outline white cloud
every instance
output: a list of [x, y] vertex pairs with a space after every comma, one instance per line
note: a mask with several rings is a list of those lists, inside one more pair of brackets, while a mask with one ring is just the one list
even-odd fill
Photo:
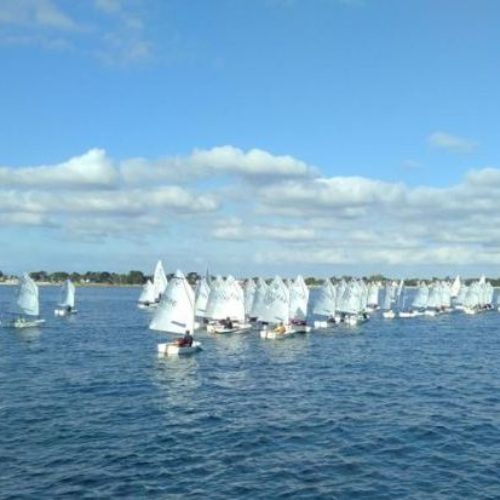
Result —
[[107, 65], [121, 66], [151, 60], [153, 52], [153, 43], [146, 38], [144, 16], [140, 3], [117, 0], [94, 0], [94, 2], [84, 2], [76, 8], [70, 3], [58, 3], [54, 0], [2, 0], [0, 4], [0, 24], [4, 29], [0, 36], [0, 44], [5, 46], [14, 45], [30, 46], [37, 49], [54, 50], [71, 50], [73, 54], [95, 58]]
[[39, 27], [70, 31], [78, 28], [73, 19], [57, 7], [53, 1], [49, 0], [4, 0], [0, 5], [0, 24], [9, 25], [19, 25]]
[[72, 158], [58, 165], [16, 168], [12, 167], [0, 167], [0, 186], [35, 186], [58, 187], [63, 186], [77, 188], [112, 188], [116, 183], [118, 176], [116, 171], [104, 150], [93, 149], [82, 155]]
[[273, 263], [295, 269], [301, 265], [316, 266], [364, 266], [371, 269], [428, 266], [462, 266], [471, 262], [493, 266], [500, 264], [500, 215], [496, 216], [500, 189], [500, 170], [493, 167], [471, 170], [456, 184], [438, 188], [426, 185], [415, 187], [362, 177], [324, 177], [300, 160], [256, 150], [246, 152], [229, 146], [166, 159], [157, 164], [144, 160], [125, 160], [120, 164], [113, 162], [103, 150], [95, 149], [57, 165], [0, 168], [0, 224], [4, 226], [50, 226], [57, 232], [90, 242], [105, 238], [136, 240], [149, 234], [156, 237], [170, 230], [179, 245], [203, 244], [203, 260], [222, 261], [220, 255], [227, 255], [232, 244], [236, 246], [238, 255], [245, 255], [245, 266], [254, 259], [261, 268]]
[[478, 145], [476, 142], [441, 131], [435, 131], [428, 138], [429, 145], [435, 148], [446, 150], [453, 153], [471, 153], [476, 149]]
[[241, 219], [235, 218], [226, 220], [218, 221], [211, 234], [214, 238], [222, 240], [263, 240], [286, 241], [290, 242], [299, 241], [311, 241], [315, 239], [316, 235], [315, 230], [311, 228], [307, 228], [296, 225], [286, 225], [254, 224], [246, 225]]
[[50, 218], [43, 214], [37, 213], [25, 212], [19, 211], [21, 212], [7, 213], [0, 213], [0, 226], [16, 226], [14, 227], [23, 226], [46, 227], [56, 227], [56, 225]]
[[121, 165], [121, 171], [125, 181], [131, 183], [143, 183], [163, 181], [191, 181], [195, 179], [204, 177], [230, 175], [237, 176], [258, 182], [285, 178], [307, 177], [315, 174], [316, 169], [299, 160], [287, 155], [283, 156], [277, 156], [260, 149], [252, 149], [246, 152], [232, 146], [227, 145], [206, 150], [195, 150], [191, 155], [183, 157], [179, 156], [166, 158], [153, 162], [143, 158], [137, 158], [124, 161]]

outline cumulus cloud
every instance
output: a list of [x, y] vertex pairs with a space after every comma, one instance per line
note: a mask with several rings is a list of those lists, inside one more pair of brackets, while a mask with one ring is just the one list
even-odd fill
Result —
[[192, 154], [183, 157], [179, 156], [165, 158], [154, 162], [143, 158], [137, 158], [124, 161], [121, 165], [121, 171], [125, 181], [131, 183], [144, 183], [162, 181], [190, 181], [197, 178], [212, 176], [231, 175], [240, 177], [257, 182], [270, 179], [305, 177], [313, 175], [316, 170], [304, 162], [287, 155], [280, 156], [258, 149], [252, 149], [246, 152], [235, 147], [227, 145], [206, 150], [195, 150]]
[[441, 131], [435, 131], [428, 138], [429, 145], [435, 148], [446, 150], [453, 153], [471, 153], [477, 148], [478, 144], [472, 140], [460, 137]]
[[105, 151], [100, 149], [93, 149], [82, 155], [74, 157], [58, 165], [17, 168], [11, 167], [0, 167], [0, 186], [35, 186], [58, 187], [63, 186], [77, 188], [110, 188], [114, 186], [118, 177], [117, 171], [107, 157]]
[[314, 229], [293, 225], [245, 224], [241, 219], [235, 218], [216, 222], [216, 226], [212, 231], [212, 236], [217, 239], [224, 240], [269, 240], [289, 242], [300, 241], [311, 241], [315, 239], [316, 235]]
[[70, 50], [75, 53], [86, 57], [90, 56], [108, 65], [126, 65], [151, 60], [154, 44], [146, 38], [144, 16], [139, 3], [119, 0], [94, 0], [94, 2], [86, 2], [77, 9], [72, 8], [71, 2], [64, 4], [55, 0], [6, 0], [0, 3], [0, 24], [4, 29], [0, 36], [0, 44], [30, 46], [40, 49], [55, 50]]
[[[305, 163], [288, 156], [277, 156], [261, 150], [245, 151], [229, 146], [197, 151], [189, 155], [168, 158], [159, 163], [135, 160], [113, 161], [103, 150], [95, 149], [59, 164], [34, 167], [0, 167], [0, 226], [44, 226], [85, 241], [94, 242], [104, 238], [136, 239], [147, 234], [159, 234], [175, 227], [180, 230], [175, 240], [181, 245], [195, 236], [214, 252], [227, 254], [227, 248], [234, 244], [249, 262], [254, 257], [257, 266], [274, 262], [296, 268], [302, 264], [332, 266], [353, 265], [401, 267], [429, 265], [457, 266], [472, 262], [493, 265], [500, 264], [500, 215], [496, 216], [500, 186], [500, 169], [490, 167], [468, 171], [461, 181], [445, 187], [421, 186], [414, 187], [363, 177], [325, 177]], [[258, 253], [249, 251], [252, 242], [258, 242]]]
[[73, 19], [68, 15], [58, 8], [54, 2], [50, 0], [8, 0], [0, 3], [0, 24], [9, 25], [35, 26], [60, 30], [75, 30], [77, 26]]

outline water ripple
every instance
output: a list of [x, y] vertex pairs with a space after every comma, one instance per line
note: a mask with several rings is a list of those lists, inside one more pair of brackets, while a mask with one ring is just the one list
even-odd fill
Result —
[[[409, 499], [500, 498], [498, 472], [500, 465], [500, 357], [499, 314], [489, 313], [472, 318], [456, 315], [389, 323], [377, 318], [357, 329], [340, 328], [330, 333], [320, 332], [279, 342], [264, 342], [255, 335], [203, 336], [204, 351], [192, 359], [157, 359], [155, 344], [166, 336], [147, 330], [148, 314], [134, 308], [137, 289], [78, 289], [80, 314], [69, 321], [48, 317], [46, 326], [30, 332], [0, 332], [0, 498], [200, 498]], [[58, 297], [56, 289], [41, 289], [46, 312]], [[0, 309], [5, 310], [12, 289], [0, 287]]]

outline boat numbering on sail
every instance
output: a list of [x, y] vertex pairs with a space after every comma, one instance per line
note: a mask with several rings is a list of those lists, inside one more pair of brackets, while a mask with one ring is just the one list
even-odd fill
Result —
[[169, 282], [156, 311], [149, 326], [150, 329], [185, 336], [176, 339], [175, 341], [168, 343], [162, 343], [157, 346], [159, 355], [164, 356], [186, 355], [193, 354], [201, 350], [201, 343], [193, 340], [195, 300], [194, 292], [181, 271], [177, 271], [174, 276]]
[[67, 279], [64, 283], [61, 289], [61, 298], [57, 306], [54, 311], [55, 315], [60, 317], [72, 315], [77, 313], [77, 310], [75, 308], [75, 287], [71, 280]]
[[35, 282], [31, 279], [29, 275], [25, 273], [20, 280], [17, 290], [12, 313], [13, 319], [8, 322], [7, 325], [16, 328], [26, 328], [39, 326], [45, 322], [45, 320], [39, 317], [39, 294], [38, 287]]

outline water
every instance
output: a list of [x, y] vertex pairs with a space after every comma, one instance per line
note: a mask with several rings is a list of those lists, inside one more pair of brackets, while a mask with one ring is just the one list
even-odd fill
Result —
[[[149, 314], [134, 307], [139, 289], [115, 288], [77, 288], [78, 315], [68, 319], [51, 316], [58, 292], [57, 288], [41, 288], [42, 309], [47, 322], [43, 329], [27, 331], [0, 330], [0, 498], [253, 498], [370, 498], [462, 498], [487, 499], [500, 498], [500, 314], [493, 312], [472, 316], [458, 314], [391, 322], [376, 318], [356, 329], [338, 328], [335, 333], [320, 332], [279, 341], [263, 341], [254, 334], [201, 338], [205, 350], [191, 359], [156, 359], [156, 343], [166, 337], [147, 330]], [[14, 289], [0, 286], [0, 310], [5, 311]]]

